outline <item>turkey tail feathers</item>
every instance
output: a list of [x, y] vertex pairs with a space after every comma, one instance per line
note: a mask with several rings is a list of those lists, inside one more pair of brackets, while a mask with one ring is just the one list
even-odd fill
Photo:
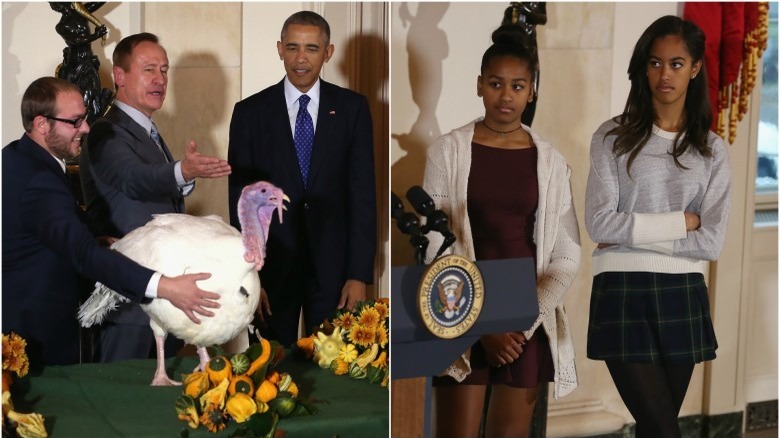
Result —
[[86, 328], [101, 324], [109, 312], [117, 309], [119, 302], [129, 302], [129, 299], [117, 293], [101, 283], [96, 283], [95, 289], [88, 299], [79, 307], [78, 318], [82, 326]]

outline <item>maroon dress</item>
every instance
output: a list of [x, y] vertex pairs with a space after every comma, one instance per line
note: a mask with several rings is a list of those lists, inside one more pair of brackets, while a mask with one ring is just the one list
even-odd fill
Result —
[[[521, 149], [501, 149], [472, 143], [472, 159], [467, 191], [468, 209], [476, 260], [487, 260], [537, 256], [533, 236], [538, 197], [537, 162], [537, 147]], [[492, 367], [488, 364], [482, 344], [478, 341], [471, 347], [471, 372], [461, 384], [501, 384], [522, 388], [536, 388], [540, 382], [551, 382], [554, 378], [554, 367], [546, 333], [540, 326], [524, 347], [524, 351], [520, 358], [512, 363], [501, 367]], [[434, 377], [434, 385], [438, 386], [458, 383], [452, 377]]]

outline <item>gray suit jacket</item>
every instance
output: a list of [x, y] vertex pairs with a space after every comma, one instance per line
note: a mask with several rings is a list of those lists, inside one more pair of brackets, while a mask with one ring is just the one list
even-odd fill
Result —
[[144, 129], [122, 110], [115, 106], [93, 124], [80, 157], [80, 176], [89, 218], [99, 227], [96, 231], [100, 234], [121, 237], [151, 220], [153, 214], [184, 212], [183, 198], [174, 174], [175, 163], [167, 147], [163, 144], [167, 160]]
[[[88, 215], [98, 235], [121, 237], [151, 220], [153, 214], [184, 212], [184, 202], [174, 174], [175, 162], [163, 141], [164, 156], [143, 127], [118, 107], [114, 106], [92, 125], [80, 156], [80, 176]], [[142, 325], [149, 324], [148, 316], [136, 305], [123, 305], [120, 310], [108, 313], [107, 320], [118, 323]]]

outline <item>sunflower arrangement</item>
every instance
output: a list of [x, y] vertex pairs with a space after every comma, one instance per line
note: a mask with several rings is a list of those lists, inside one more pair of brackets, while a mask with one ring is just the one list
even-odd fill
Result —
[[12, 331], [9, 335], [2, 334], [2, 428], [4, 438], [9, 430], [14, 429], [20, 438], [43, 438], [48, 437], [43, 416], [37, 413], [22, 414], [15, 411], [11, 398], [10, 388], [14, 373], [18, 379], [26, 376], [29, 370], [29, 360], [26, 353], [26, 340]]
[[29, 370], [29, 361], [25, 351], [26, 346], [26, 342], [22, 337], [12, 331], [9, 335], [2, 334], [2, 368], [3, 372], [13, 372], [20, 378], [25, 376]]
[[346, 310], [337, 311], [331, 319], [323, 322], [315, 333], [297, 341], [296, 348], [307, 358], [311, 358], [322, 368], [328, 369], [337, 375], [348, 375], [355, 379], [365, 379], [387, 388], [389, 377], [389, 332], [388, 328], [389, 314], [389, 300], [384, 298], [377, 300], [371, 300], [357, 304], [352, 311]]
[[278, 342], [260, 339], [260, 343], [251, 346], [243, 353], [228, 355], [218, 347], [212, 347], [213, 354], [204, 371], [183, 375], [183, 393], [176, 401], [175, 405], [178, 417], [194, 430], [201, 426], [214, 433], [224, 430], [232, 419], [240, 426], [229, 436], [252, 437], [273, 437], [280, 418], [315, 413], [316, 409], [298, 398], [298, 388], [289, 373], [280, 372], [274, 369], [284, 356], [284, 349]]

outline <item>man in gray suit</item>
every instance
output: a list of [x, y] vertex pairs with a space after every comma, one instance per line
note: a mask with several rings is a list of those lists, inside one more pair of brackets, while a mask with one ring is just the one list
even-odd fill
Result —
[[[151, 220], [153, 214], [184, 212], [184, 197], [193, 192], [196, 178], [219, 178], [231, 173], [230, 165], [223, 159], [198, 154], [195, 142], [190, 140], [183, 160], [175, 161], [151, 118], [152, 114], [162, 106], [166, 95], [169, 68], [167, 55], [154, 34], [140, 33], [123, 38], [113, 52], [113, 75], [117, 91], [115, 101], [107, 113], [93, 124], [80, 158], [80, 173], [88, 214], [98, 228], [95, 232], [100, 235], [121, 237]], [[154, 343], [148, 317], [137, 304], [129, 303], [110, 313], [100, 330], [96, 344], [96, 359], [105, 362], [134, 358], [149, 358], [153, 353]], [[174, 355], [182, 343], [169, 336], [170, 341], [166, 348], [166, 356]]]

